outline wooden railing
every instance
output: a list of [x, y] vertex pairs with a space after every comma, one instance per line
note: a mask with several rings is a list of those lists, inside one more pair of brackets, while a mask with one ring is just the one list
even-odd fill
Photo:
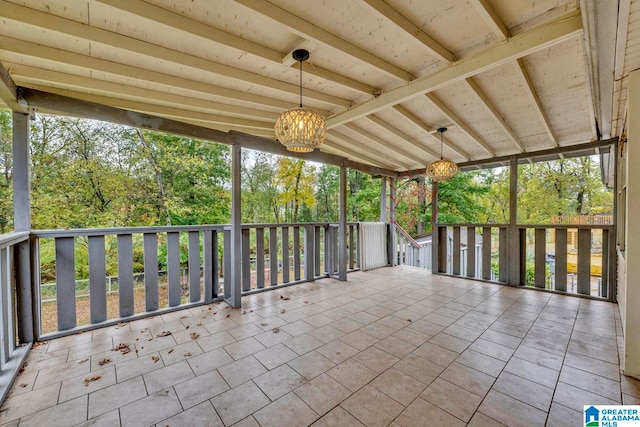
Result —
[[411, 235], [398, 225], [395, 225], [396, 233], [396, 242], [397, 250], [394, 252], [396, 264], [422, 268], [431, 269], [431, 250], [432, 246], [430, 241], [424, 244], [418, 243]]
[[[209, 226], [181, 226], [31, 231], [36, 270], [33, 280], [40, 308], [36, 321], [36, 335], [42, 339], [195, 305], [207, 304], [230, 292], [231, 282], [224, 277], [230, 270], [230, 253], [231, 227], [223, 225]], [[242, 226], [241, 250], [243, 262], [240, 269], [242, 294], [338, 275], [338, 225], [326, 223], [299, 224], [263, 224]], [[347, 272], [359, 268], [358, 224], [347, 224]], [[117, 277], [107, 277], [107, 265], [112, 270], [117, 268]], [[88, 275], [88, 279], [78, 280], [79, 274]], [[166, 264], [166, 271], [157, 266]], [[54, 263], [44, 261], [45, 256]]]
[[609, 225], [521, 225], [511, 228], [506, 225], [465, 224], [461, 225], [439, 225], [437, 229], [438, 235], [438, 264], [436, 272], [504, 283], [516, 286], [525, 286], [603, 298], [611, 300], [615, 298], [615, 250], [613, 226]]

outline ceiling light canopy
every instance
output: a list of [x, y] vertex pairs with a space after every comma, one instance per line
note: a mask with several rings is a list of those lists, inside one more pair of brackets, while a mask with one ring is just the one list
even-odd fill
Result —
[[325, 120], [317, 113], [302, 108], [302, 62], [309, 58], [309, 51], [302, 49], [293, 50], [292, 56], [300, 65], [300, 103], [299, 108], [288, 110], [281, 114], [276, 121], [275, 126], [275, 131], [276, 137], [289, 151], [300, 152], [310, 152], [323, 143], [326, 136], [326, 127]]
[[443, 133], [448, 129], [443, 127], [442, 127], [437, 130], [440, 134], [441, 156], [440, 160], [435, 161], [428, 165], [426, 169], [426, 175], [433, 180], [437, 182], [441, 182], [446, 181], [454, 177], [458, 172], [458, 166], [453, 162], [449, 160], [443, 159]]

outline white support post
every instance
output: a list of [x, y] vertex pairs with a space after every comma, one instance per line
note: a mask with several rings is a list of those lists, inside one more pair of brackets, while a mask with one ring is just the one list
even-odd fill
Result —
[[230, 295], [225, 295], [225, 301], [234, 308], [241, 308], [241, 269], [242, 265], [241, 244], [242, 239], [241, 228], [241, 148], [239, 144], [234, 144], [231, 149], [232, 153], [232, 163], [231, 167], [232, 189], [231, 229], [230, 256], [231, 263], [230, 268], [230, 286], [228, 287]]
[[391, 266], [395, 266], [398, 264], [397, 255], [397, 240], [396, 219], [395, 215], [396, 211], [396, 179], [391, 177], [389, 181], [390, 191], [390, 210], [389, 214], [390, 228], [389, 252], [391, 256], [389, 261]]
[[640, 275], [640, 265], [638, 261], [640, 254], [640, 227], [637, 220], [640, 216], [640, 165], [640, 70], [629, 73], [628, 88], [628, 142], [623, 146], [627, 152], [626, 183], [626, 206], [620, 206], [621, 209], [626, 209], [625, 222], [625, 238], [624, 257], [626, 264], [626, 274], [621, 279], [626, 285], [619, 288], [621, 292], [617, 300], [621, 302], [621, 309], [624, 338], [624, 374], [640, 379], [640, 312], [637, 308], [640, 304], [640, 283], [637, 279]]
[[516, 286], [520, 285], [520, 277], [521, 273], [520, 268], [520, 232], [517, 226], [517, 191], [518, 181], [517, 177], [518, 167], [517, 157], [510, 158], [510, 187], [509, 210], [509, 223], [507, 261], [509, 266], [508, 273], [508, 279], [507, 283], [512, 286]]
[[431, 245], [431, 272], [434, 274], [439, 272], [439, 257], [440, 249], [439, 235], [437, 226], [438, 224], [438, 213], [439, 209], [438, 198], [438, 182], [432, 180], [432, 196], [431, 233], [432, 238]]
[[30, 196], [30, 165], [29, 142], [29, 118], [28, 114], [13, 112], [13, 166], [14, 216], [14, 231], [30, 231], [31, 227]]
[[387, 222], [387, 177], [381, 177], [381, 189], [380, 212], [380, 222]]
[[338, 240], [338, 275], [340, 281], [347, 281], [347, 221], [346, 217], [347, 207], [347, 166], [340, 166], [340, 182], [339, 217]]

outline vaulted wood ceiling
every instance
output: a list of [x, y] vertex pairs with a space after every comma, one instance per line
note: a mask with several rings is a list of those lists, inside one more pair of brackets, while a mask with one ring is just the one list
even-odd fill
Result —
[[[223, 131], [233, 130], [273, 139], [273, 125], [280, 112], [297, 106], [299, 70], [290, 52], [304, 46], [312, 55], [304, 67], [304, 104], [327, 118], [328, 136], [320, 151], [392, 171], [416, 170], [439, 157], [438, 127], [446, 126], [444, 156], [460, 163], [566, 147], [621, 135], [624, 127], [627, 73], [640, 66], [639, 0], [537, 0], [334, 0], [312, 1], [286, 0], [74, 0], [0, 1], [0, 62], [16, 85]], [[9, 96], [2, 97], [8, 106], [20, 108]]]

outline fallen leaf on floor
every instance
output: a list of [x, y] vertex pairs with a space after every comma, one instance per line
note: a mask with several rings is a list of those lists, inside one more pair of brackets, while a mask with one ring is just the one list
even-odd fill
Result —
[[129, 344], [122, 342], [112, 349], [112, 351], [120, 351], [122, 355], [124, 355], [128, 354], [131, 350]]
[[279, 333], [280, 331], [280, 329], [276, 327], [277, 328], [275, 328], [271, 331], [275, 334]]
[[284, 314], [286, 311], [287, 310], [283, 309], [280, 311], [280, 314]]
[[281, 295], [280, 298], [281, 299], [287, 301], [285, 300], [289, 300], [291, 299], [290, 297], [286, 297]]
[[155, 364], [157, 362], [160, 360], [160, 357], [156, 356], [151, 356], [151, 358]]
[[305, 300], [306, 301], [303, 301], [304, 304], [308, 304], [309, 302]]
[[208, 310], [211, 311], [212, 309], [212, 307], [208, 307]]
[[43, 341], [39, 342], [35, 342], [32, 347], [32, 348], [36, 348], [40, 346], [48, 344], [48, 341]]
[[197, 339], [199, 336], [199, 334], [195, 332], [193, 332], [190, 335], [192, 340], [193, 339]]
[[23, 388], [24, 388], [28, 386], [28, 384], [24, 383], [18, 385]]
[[242, 315], [245, 315], [246, 313], [246, 311], [244, 311], [243, 310]]
[[127, 325], [127, 323], [123, 322], [121, 322], [116, 325], [119, 327], [123, 327]]
[[112, 362], [112, 360], [108, 358], [104, 358], [98, 362], [99, 366], [104, 366], [104, 365]]
[[86, 358], [81, 360], [77, 363], [79, 364], [82, 364], [88, 361], [89, 359], [90, 358]]
[[176, 349], [170, 349], [168, 352], [168, 354], [170, 354]]
[[259, 325], [264, 326], [268, 326], [268, 323], [262, 323]]
[[20, 367], [18, 371], [18, 375], [19, 375], [25, 371], [27, 364], [26, 362], [25, 364], [24, 364]]
[[180, 317], [180, 319], [184, 319], [190, 317], [188, 316], [184, 316]]
[[163, 331], [156, 336], [157, 337], [164, 337], [168, 336], [172, 334], [170, 331]]
[[84, 380], [84, 384], [86, 388], [90, 383], [101, 379], [102, 377], [98, 375], [97, 376], [89, 377], [85, 377]]
[[231, 316], [232, 315], [228, 314], [227, 313], [226, 318], [230, 318]]
[[184, 356], [184, 357], [188, 357], [192, 356], [192, 353], [188, 352], [189, 353], [185, 353]]
[[202, 322], [201, 324], [200, 322], [195, 325], [197, 326], [202, 326]]

